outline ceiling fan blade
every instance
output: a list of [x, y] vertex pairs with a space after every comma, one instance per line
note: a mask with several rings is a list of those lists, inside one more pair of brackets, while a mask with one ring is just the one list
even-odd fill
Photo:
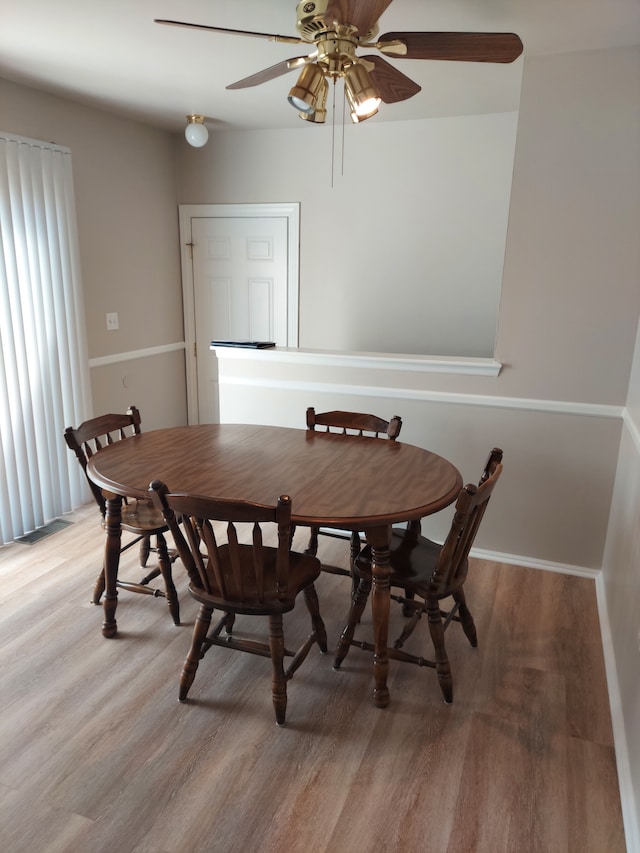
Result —
[[452, 32], [392, 32], [382, 35], [376, 45], [384, 54], [398, 58], [508, 63], [518, 58], [522, 52], [523, 46], [519, 37], [512, 33], [474, 33]]
[[324, 17], [324, 22], [330, 25], [335, 21], [352, 24], [361, 35], [365, 35], [375, 25], [379, 18], [393, 0], [329, 0]]
[[421, 86], [402, 73], [380, 56], [374, 55], [367, 55], [360, 58], [374, 64], [375, 68], [368, 72], [375, 87], [383, 101], [388, 104], [408, 99], [421, 91]]
[[226, 89], [231, 90], [245, 88], [255, 86], [276, 78], [283, 75], [312, 61], [317, 57], [317, 52], [312, 53], [314, 54], [297, 57], [282, 61], [250, 76], [226, 86]]
[[215, 32], [254, 37], [266, 39], [278, 42], [297, 44], [304, 42], [305, 40], [299, 37], [289, 36], [233, 29], [223, 28], [193, 23], [164, 19], [154, 19], [154, 23], [187, 28], [191, 28]]

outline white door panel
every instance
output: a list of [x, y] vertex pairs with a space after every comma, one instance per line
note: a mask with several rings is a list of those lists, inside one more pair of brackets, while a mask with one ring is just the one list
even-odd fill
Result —
[[287, 344], [287, 223], [286, 218], [208, 218], [192, 220], [194, 292], [198, 350], [202, 346], [208, 346], [211, 340], [228, 338], [272, 340], [283, 347]]
[[[181, 207], [181, 232], [183, 244], [191, 248], [190, 256], [183, 255], [183, 270], [185, 297], [185, 338], [189, 352], [191, 326], [194, 344], [195, 372], [188, 369], [188, 381], [196, 385], [198, 422], [214, 422], [219, 419], [217, 407], [217, 361], [209, 349], [211, 340], [272, 340], [279, 346], [295, 346], [297, 342], [297, 269], [292, 270], [292, 259], [297, 263], [297, 229], [295, 253], [291, 245], [291, 205], [287, 206], [282, 215], [277, 215], [277, 206], [242, 206], [244, 215], [191, 215], [187, 218], [186, 213], [202, 207], [205, 214], [219, 207], [224, 214], [235, 205], [206, 206]], [[295, 274], [296, 298], [292, 306], [291, 276]], [[249, 215], [252, 208], [259, 214], [262, 207], [268, 208], [267, 215]], [[192, 277], [192, 294], [188, 293], [188, 272]], [[194, 405], [190, 402], [190, 420], [193, 421]]]

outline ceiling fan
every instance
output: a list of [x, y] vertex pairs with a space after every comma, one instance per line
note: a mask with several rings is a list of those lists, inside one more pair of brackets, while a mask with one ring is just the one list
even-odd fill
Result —
[[420, 32], [389, 32], [378, 38], [378, 20], [393, 0], [301, 0], [296, 7], [298, 37], [224, 28], [165, 19], [155, 19], [156, 23], [266, 39], [291, 44], [308, 44], [314, 48], [310, 53], [285, 60], [229, 85], [226, 89], [239, 89], [258, 85], [297, 69], [302, 69], [297, 83], [289, 92], [288, 99], [303, 119], [317, 123], [325, 122], [328, 81], [342, 78], [352, 120], [359, 122], [375, 114], [381, 101], [390, 104], [410, 98], [420, 91], [421, 87], [378, 54], [357, 55], [358, 48], [374, 49], [387, 56], [395, 58], [504, 63], [513, 62], [522, 52], [523, 46], [519, 37], [512, 33]]

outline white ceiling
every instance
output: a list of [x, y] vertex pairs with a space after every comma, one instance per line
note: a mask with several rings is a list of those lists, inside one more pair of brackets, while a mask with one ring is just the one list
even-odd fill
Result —
[[[295, 36], [295, 0], [57, 0], [2, 0], [0, 19], [0, 76], [172, 130], [183, 128], [186, 113], [205, 113], [213, 129], [300, 127], [302, 123], [285, 99], [297, 76], [295, 71], [256, 87], [228, 92], [224, 86], [291, 57], [308, 53], [305, 45], [278, 44], [266, 40], [157, 25], [153, 18], [174, 19], [222, 27]], [[393, 30], [515, 32], [523, 39], [525, 56], [640, 44], [640, 0], [394, 0], [380, 20], [380, 34]], [[523, 57], [511, 65], [387, 59], [422, 86], [422, 92], [406, 102], [383, 106], [374, 121], [517, 110]]]

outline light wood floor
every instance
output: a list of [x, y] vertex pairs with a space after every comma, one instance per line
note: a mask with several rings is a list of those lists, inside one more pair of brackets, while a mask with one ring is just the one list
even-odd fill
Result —
[[[186, 705], [177, 702], [178, 679], [196, 613], [179, 563], [175, 566], [184, 624], [174, 627], [163, 600], [120, 592], [117, 639], [105, 640], [100, 633], [102, 611], [89, 603], [92, 584], [101, 559], [102, 537], [94, 505], [73, 514], [74, 525], [32, 546], [14, 543], [0, 550], [0, 849], [6, 853], [197, 853], [276, 853], [503, 852], [508, 853], [616, 853], [625, 849], [594, 586], [590, 580], [474, 560], [466, 592], [477, 624], [480, 648], [471, 650], [457, 624], [446, 634], [454, 677], [454, 705], [444, 706], [433, 670], [391, 663], [391, 706], [380, 711], [370, 701], [372, 682], [369, 655], [353, 647], [340, 672], [331, 670], [332, 657], [313, 651], [289, 685], [287, 727], [276, 728], [271, 702], [269, 660], [213, 648], [202, 662]], [[335, 641], [348, 607], [349, 580], [324, 573], [317, 586], [331, 644]], [[309, 630], [306, 610], [300, 605], [284, 624], [292, 645]], [[321, 538], [326, 560], [346, 560], [348, 543]], [[415, 632], [427, 647], [427, 625]], [[299, 530], [295, 544], [300, 547], [307, 536]], [[369, 628], [368, 612], [360, 628]]]

